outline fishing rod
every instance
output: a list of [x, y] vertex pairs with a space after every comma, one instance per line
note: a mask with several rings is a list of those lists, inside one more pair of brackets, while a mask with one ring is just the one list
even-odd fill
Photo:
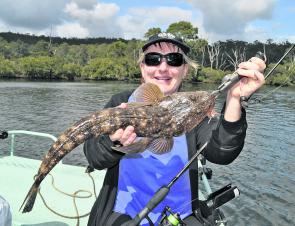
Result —
[[268, 77], [269, 77], [276, 68], [288, 54], [294, 49], [295, 45], [295, 44], [293, 44], [280, 59], [273, 68], [269, 71], [265, 77], [266, 80], [267, 78]]
[[[154, 226], [148, 217], [148, 214], [167, 196], [170, 191], [170, 189], [174, 184], [192, 164], [207, 146], [207, 141], [201, 148], [197, 150], [197, 151], [189, 161], [172, 180], [168, 184], [161, 187], [153, 196], [149, 201], [145, 207], [131, 220], [121, 225], [124, 226], [137, 226], [145, 218], [149, 220], [150, 225]], [[236, 197], [240, 195], [238, 188], [235, 186], [232, 187], [230, 183], [224, 187], [210, 194], [205, 201], [207, 209], [211, 214], [214, 209], [216, 209], [227, 202]], [[160, 220], [159, 226], [176, 226], [185, 225], [185, 224], [180, 217], [179, 213], [175, 213], [170, 209], [171, 208], [167, 206], [162, 212], [162, 216]], [[206, 204], [210, 202], [210, 206]]]
[[[220, 86], [215, 90], [211, 93], [216, 96], [228, 90], [232, 87], [244, 77], [240, 75], [239, 75], [236, 70], [234, 73], [229, 75], [225, 76], [224, 80]], [[285, 58], [293, 49], [294, 49], [295, 45], [294, 43], [285, 53], [274, 66], [267, 74], [264, 78], [265, 79], [267, 79], [273, 72], [277, 67]], [[252, 93], [249, 97], [241, 96], [241, 102], [242, 106], [247, 106], [247, 103], [251, 97], [254, 93]], [[260, 52], [258, 52], [255, 56], [265, 61], [266, 60], [264, 54]]]
[[131, 220], [123, 224], [122, 226], [137, 226], [143, 219], [147, 217], [150, 212], [167, 196], [169, 192], [171, 187], [179, 178], [190, 166], [207, 145], [207, 141], [195, 154], [183, 168], [170, 182], [168, 185], [165, 185], [160, 188], [149, 201], [145, 207]]

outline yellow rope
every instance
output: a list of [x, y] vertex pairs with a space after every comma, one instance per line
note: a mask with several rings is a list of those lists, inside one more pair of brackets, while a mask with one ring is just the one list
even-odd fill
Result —
[[[87, 173], [90, 178], [92, 182], [93, 188], [93, 193], [90, 191], [80, 189], [82, 190], [78, 190], [73, 193], [74, 194], [67, 193], [63, 191], [56, 187], [54, 181], [54, 177], [50, 174], [49, 174], [51, 177], [51, 183], [54, 189], [59, 192], [65, 195], [73, 198], [73, 202], [76, 215], [74, 216], [70, 216], [62, 214], [56, 211], [49, 206], [46, 202], [40, 191], [40, 189], [39, 188], [38, 193], [40, 196], [42, 201], [46, 208], [52, 212], [53, 213], [61, 217], [71, 219], [77, 219], [77, 223], [76, 226], [79, 226], [80, 222], [80, 218], [86, 217], [89, 216], [90, 212], [82, 215], [79, 215], [78, 207], [77, 206], [76, 202], [76, 198], [89, 198], [93, 196], [94, 195], [96, 199], [97, 197], [95, 187], [95, 182], [91, 174], [89, 173]], [[87, 193], [89, 194], [84, 196], [80, 195], [77, 194], [82, 192]]]

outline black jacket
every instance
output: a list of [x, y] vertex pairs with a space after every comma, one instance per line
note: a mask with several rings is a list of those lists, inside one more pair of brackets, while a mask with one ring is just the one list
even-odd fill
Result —
[[[242, 115], [240, 120], [236, 122], [228, 122], [223, 119], [223, 109], [220, 118], [211, 118], [210, 123], [208, 118], [206, 118], [196, 127], [186, 135], [188, 147], [189, 157], [190, 159], [196, 152], [205, 142], [209, 141], [207, 146], [203, 153], [206, 159], [213, 163], [220, 164], [229, 164], [237, 157], [243, 148], [247, 125], [244, 110], [242, 111]], [[90, 166], [98, 170], [107, 169], [105, 179], [98, 198], [95, 203], [91, 211], [89, 218], [88, 226], [103, 226], [114, 207], [117, 191], [118, 181], [119, 161], [124, 154], [119, 153], [110, 149], [114, 145], [107, 135], [103, 135], [97, 138], [92, 138], [86, 141], [84, 145], [84, 152], [88, 161]], [[193, 201], [198, 195], [198, 174], [197, 161], [190, 169], [189, 171], [191, 187], [191, 194]], [[132, 93], [132, 91], [126, 91], [112, 96], [111, 100], [106, 104], [106, 108], [117, 106], [124, 102], [128, 102], [129, 97]], [[198, 201], [194, 201], [192, 205], [193, 211], [198, 208]]]

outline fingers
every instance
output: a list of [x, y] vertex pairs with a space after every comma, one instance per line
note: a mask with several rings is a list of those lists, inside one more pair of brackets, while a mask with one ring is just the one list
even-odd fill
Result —
[[120, 140], [121, 136], [122, 137], [124, 130], [122, 129], [117, 129], [119, 130], [115, 131], [116, 132], [110, 135], [109, 136], [111, 140], [111, 141], [115, 141]]
[[259, 58], [255, 57], [252, 57], [249, 61], [240, 63], [239, 66], [239, 68], [252, 70], [256, 70], [262, 72], [263, 72], [266, 67], [266, 65], [264, 61]]
[[264, 76], [262, 73], [264, 70], [266, 66], [264, 61], [261, 59], [257, 57], [252, 57], [249, 61], [240, 63], [239, 65], [239, 69], [237, 71], [239, 75], [250, 78], [254, 81], [256, 81], [261, 84], [264, 84]]
[[254, 76], [256, 79], [260, 84], [264, 84], [265, 83], [265, 79], [264, 75], [260, 72], [258, 72], [254, 71]]
[[243, 69], [239, 68], [237, 71], [238, 74], [242, 76], [250, 78], [255, 81], [258, 81], [263, 84], [264, 82], [264, 75], [260, 72], [256, 70], [247, 69]]
[[118, 106], [116, 107], [120, 108], [127, 108], [127, 103], [122, 103]]
[[118, 130], [114, 133], [109, 136], [112, 141], [120, 141], [120, 143], [124, 146], [131, 145], [129, 144], [133, 143], [136, 138], [137, 137], [135, 132], [134, 131], [134, 127], [132, 126], [127, 126], [125, 130], [121, 129]]
[[119, 141], [124, 145], [122, 146], [126, 146], [130, 144], [135, 140], [136, 136], [136, 134], [134, 132], [134, 127], [132, 126], [128, 126], [124, 131], [122, 135], [122, 136]]
[[262, 72], [265, 70], [266, 66], [265, 61], [257, 57], [252, 57], [249, 61], [257, 65], [259, 65], [259, 71]]

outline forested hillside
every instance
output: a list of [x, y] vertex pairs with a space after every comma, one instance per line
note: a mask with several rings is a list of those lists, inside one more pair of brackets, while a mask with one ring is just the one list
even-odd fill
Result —
[[[99, 80], [103, 79], [120, 80], [127, 79], [132, 80], [140, 78], [140, 73], [137, 61], [141, 52], [140, 49], [145, 40], [135, 40], [111, 39], [102, 37], [96, 38], [85, 38], [85, 39], [38, 36], [27, 34], [19, 34], [8, 32], [0, 33], [0, 77], [11, 78], [21, 77], [31, 79], [66, 79], [70, 80], [79, 79], [92, 79]], [[198, 29], [194, 27], [189, 22], [181, 21], [180, 22], [171, 24], [166, 31], [183, 37], [192, 48], [190, 55], [191, 58], [198, 62], [200, 66], [198, 70], [191, 70], [188, 80], [199, 82], [219, 82], [225, 74], [229, 73], [235, 70], [240, 62], [248, 59], [255, 55], [258, 51], [264, 52], [267, 58], [268, 69], [278, 60], [291, 45], [288, 41], [280, 43], [275, 43], [270, 39], [265, 43], [257, 41], [250, 43], [242, 41], [234, 40], [221, 41], [209, 44], [207, 40], [198, 38]], [[286, 59], [275, 71], [276, 75], [271, 77], [267, 82], [276, 85], [282, 84], [289, 85], [295, 85], [295, 53], [291, 53]], [[146, 32], [145, 37], [161, 32], [161, 28], [151, 28]]]

